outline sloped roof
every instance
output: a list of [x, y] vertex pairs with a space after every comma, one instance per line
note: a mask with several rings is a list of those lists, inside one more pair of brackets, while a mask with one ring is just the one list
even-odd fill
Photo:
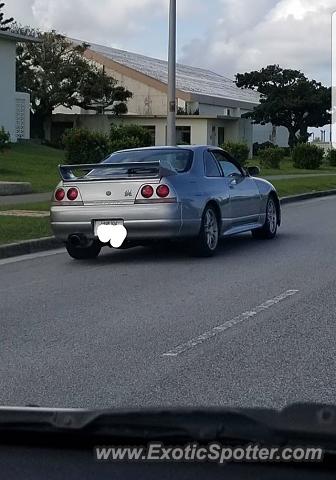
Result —
[[38, 43], [42, 41], [41, 40], [37, 38], [30, 36], [20, 34], [9, 31], [0, 31], [0, 39], [2, 38], [11, 41], [19, 43], [32, 42]]
[[[258, 93], [252, 90], [238, 88], [233, 80], [205, 69], [179, 64], [177, 64], [177, 89], [192, 94], [218, 98], [258, 104], [260, 96]], [[118, 63], [166, 84], [168, 80], [168, 65], [167, 61], [156, 59], [139, 54], [99, 45], [95, 44], [90, 44], [90, 50]]]

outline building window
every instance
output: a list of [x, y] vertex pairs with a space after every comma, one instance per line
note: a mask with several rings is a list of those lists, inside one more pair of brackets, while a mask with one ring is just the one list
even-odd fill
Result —
[[218, 145], [220, 146], [224, 144], [225, 140], [225, 136], [224, 127], [218, 127]]
[[176, 127], [176, 136], [177, 144], [180, 145], [190, 145], [191, 143], [191, 126], [180, 126]]
[[149, 132], [151, 136], [151, 142], [154, 147], [156, 144], [156, 128], [155, 126], [145, 125], [141, 125], [142, 127], [143, 128]]

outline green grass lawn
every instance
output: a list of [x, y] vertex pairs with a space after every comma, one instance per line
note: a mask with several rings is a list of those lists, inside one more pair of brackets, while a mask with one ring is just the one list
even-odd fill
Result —
[[332, 177], [325, 175], [327, 176], [316, 177], [288, 179], [282, 180], [272, 180], [272, 184], [276, 187], [280, 197], [288, 196], [298, 194], [319, 191], [336, 189], [336, 176]]
[[64, 152], [50, 147], [34, 144], [14, 144], [11, 148], [0, 155], [0, 181], [14, 181], [31, 182], [34, 192], [48, 192], [53, 190], [59, 181], [58, 165], [65, 162]]
[[[24, 217], [0, 216], [0, 245], [11, 243], [18, 241], [38, 238], [52, 236], [49, 218], [34, 218]], [[0, 210], [25, 210], [48, 211], [50, 208], [50, 202], [42, 202], [38, 203], [30, 203], [15, 205], [6, 205], [0, 206]]]
[[20, 210], [45, 211], [49, 211], [50, 209], [50, 202], [40, 202], [36, 203], [23, 203], [25, 204], [1, 205], [0, 203], [0, 211], [15, 210]]
[[294, 168], [292, 162], [289, 158], [285, 158], [281, 163], [281, 169], [274, 169], [266, 168], [262, 167], [258, 158], [254, 157], [253, 159], [249, 160], [248, 165], [251, 166], [259, 166], [261, 170], [261, 176], [277, 175], [298, 174], [307, 174], [336, 173], [336, 167], [331, 167], [330, 165], [324, 164], [319, 169], [315, 170], [301, 169]]
[[1, 216], [0, 219], [0, 245], [12, 243], [23, 240], [52, 236], [49, 218], [36, 218]]

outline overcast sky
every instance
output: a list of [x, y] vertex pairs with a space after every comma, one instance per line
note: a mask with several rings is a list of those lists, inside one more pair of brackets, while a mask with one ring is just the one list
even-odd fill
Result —
[[[310, 77], [330, 85], [331, 67], [331, 12], [336, 11], [336, 0], [178, 0], [178, 59], [184, 63], [208, 68], [233, 78], [236, 73], [257, 69], [271, 63], [277, 63], [284, 67], [299, 68]], [[133, 51], [160, 58], [167, 58], [167, 26], [168, 0], [5, 0], [7, 14], [13, 16], [19, 23], [27, 24], [44, 29], [52, 28], [73, 37], [93, 42]]]

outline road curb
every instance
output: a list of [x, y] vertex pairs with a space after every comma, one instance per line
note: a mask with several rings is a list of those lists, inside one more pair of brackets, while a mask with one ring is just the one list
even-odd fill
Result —
[[64, 244], [58, 240], [54, 237], [43, 237], [45, 238], [34, 239], [0, 246], [0, 259], [23, 255], [61, 248]]
[[316, 198], [325, 197], [336, 195], [336, 189], [331, 190], [317, 192], [314, 192], [296, 195], [285, 197], [280, 198], [280, 203], [283, 205], [298, 202], [303, 200], [307, 200]]
[[[54, 237], [43, 237], [45, 238], [34, 239], [6, 245], [0, 246], [0, 259], [28, 254], [61, 248], [64, 244]], [[288, 204], [310, 199], [336, 195], [336, 189], [333, 190], [323, 191], [290, 196], [281, 198], [280, 201], [282, 205]]]
[[27, 182], [6, 182], [0, 181], [0, 196], [6, 196], [6, 197], [14, 195], [31, 194], [33, 191], [31, 183]]

